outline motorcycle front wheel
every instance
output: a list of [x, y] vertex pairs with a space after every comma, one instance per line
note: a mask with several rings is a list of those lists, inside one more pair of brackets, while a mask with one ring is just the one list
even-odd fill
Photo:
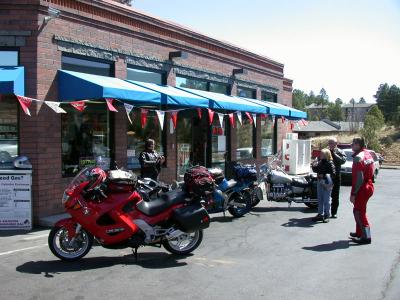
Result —
[[67, 228], [63, 227], [55, 227], [50, 230], [48, 241], [48, 245], [52, 253], [57, 257], [63, 260], [68, 261], [75, 261], [80, 259], [86, 255], [90, 250], [93, 244], [94, 239], [92, 235], [82, 228], [77, 236], [76, 236], [74, 241], [71, 241], [68, 237], [68, 232]]
[[235, 217], [241, 217], [250, 211], [250, 210], [252, 206], [252, 196], [250, 192], [248, 191], [244, 191], [240, 194], [236, 193], [232, 195], [233, 199], [230, 199], [230, 202], [239, 203], [242, 205], [238, 206], [234, 204], [229, 207], [228, 210], [231, 215]]
[[167, 239], [163, 241], [163, 245], [166, 250], [173, 254], [180, 255], [187, 255], [194, 251], [201, 243], [203, 238], [203, 230], [198, 230], [192, 233], [184, 233], [173, 239]]

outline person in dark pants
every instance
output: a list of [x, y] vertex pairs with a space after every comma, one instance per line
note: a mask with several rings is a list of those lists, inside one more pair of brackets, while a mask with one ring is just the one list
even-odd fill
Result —
[[331, 205], [331, 218], [337, 218], [337, 213], [339, 205], [339, 200], [341, 181], [341, 166], [345, 163], [347, 158], [345, 153], [341, 149], [337, 148], [337, 141], [334, 137], [328, 141], [328, 146], [332, 156], [335, 168], [336, 174], [333, 183], [334, 183], [332, 192], [331, 196], [332, 200]]
[[165, 162], [165, 157], [161, 155], [154, 150], [155, 146], [155, 142], [152, 138], [145, 141], [145, 150], [139, 154], [139, 161], [141, 165], [141, 178], [150, 178], [154, 180], [158, 181], [158, 177], [161, 170], [161, 165]]

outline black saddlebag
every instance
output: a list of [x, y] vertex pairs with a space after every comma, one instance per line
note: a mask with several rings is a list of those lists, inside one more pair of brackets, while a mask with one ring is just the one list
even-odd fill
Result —
[[206, 209], [199, 204], [190, 204], [192, 205], [185, 206], [174, 210], [172, 216], [172, 220], [177, 224], [178, 228], [184, 232], [190, 233], [200, 229], [204, 229], [209, 227], [210, 222], [210, 218]]

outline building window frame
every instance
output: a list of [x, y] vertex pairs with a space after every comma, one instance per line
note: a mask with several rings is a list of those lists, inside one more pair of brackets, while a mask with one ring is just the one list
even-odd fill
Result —
[[128, 69], [134, 69], [147, 72], [156, 73], [161, 75], [161, 85], [166, 85], [167, 83], [167, 73], [166, 71], [152, 68], [148, 68], [140, 66], [137, 66], [133, 64], [127, 64], [127, 66], [126, 68], [128, 72]]
[[16, 52], [17, 54], [17, 64], [15, 65], [2, 65], [0, 62], [0, 66], [15, 67], [21, 66], [20, 63], [20, 48], [18, 47], [0, 47], [0, 52]]
[[[63, 57], [67, 57], [77, 59], [100, 63], [107, 64], [110, 66], [109, 73], [109, 75], [99, 75], [102, 76], [111, 77], [115, 77], [115, 65], [114, 61], [104, 60], [106, 59], [101, 59], [89, 56], [82, 55], [69, 53], [67, 52], [62, 52], [61, 59], [61, 69], [63, 70], [67, 70], [69, 69], [64, 69], [63, 64], [64, 66]], [[97, 75], [97, 74], [81, 72], [87, 74]]]

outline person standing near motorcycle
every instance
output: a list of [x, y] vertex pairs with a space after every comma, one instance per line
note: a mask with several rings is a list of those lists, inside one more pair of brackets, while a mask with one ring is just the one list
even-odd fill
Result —
[[347, 158], [345, 153], [341, 149], [337, 148], [337, 142], [336, 138], [333, 138], [328, 141], [328, 146], [332, 156], [336, 174], [333, 183], [333, 187], [331, 196], [332, 200], [331, 205], [331, 218], [337, 218], [337, 213], [339, 205], [339, 200], [341, 181], [341, 166], [345, 163]]
[[313, 163], [312, 166], [313, 171], [317, 173], [318, 179], [317, 191], [318, 203], [318, 214], [313, 219], [313, 221], [322, 221], [325, 223], [329, 222], [330, 212], [330, 199], [332, 190], [333, 182], [335, 175], [335, 168], [330, 150], [328, 149], [323, 149], [320, 153], [319, 160]]
[[353, 212], [356, 224], [356, 232], [349, 233], [353, 241], [359, 244], [371, 244], [371, 239], [370, 226], [366, 215], [367, 203], [369, 199], [373, 194], [374, 190], [373, 180], [374, 170], [374, 161], [369, 151], [365, 150], [365, 142], [363, 138], [354, 138], [352, 145], [353, 155], [352, 178], [352, 187], [350, 199], [351, 203], [354, 205]]
[[161, 170], [161, 166], [165, 161], [165, 157], [161, 155], [155, 151], [155, 141], [152, 139], [147, 139], [145, 143], [145, 150], [139, 154], [139, 160], [141, 167], [141, 178], [150, 178], [154, 180], [158, 181], [158, 177]]

